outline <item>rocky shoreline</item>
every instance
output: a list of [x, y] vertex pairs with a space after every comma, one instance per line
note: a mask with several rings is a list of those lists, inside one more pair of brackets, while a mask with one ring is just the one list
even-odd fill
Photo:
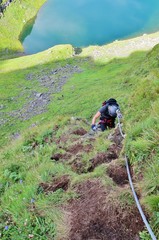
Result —
[[147, 51], [152, 49], [155, 45], [159, 44], [159, 32], [155, 32], [157, 33], [147, 34], [146, 33], [141, 36], [124, 40], [116, 40], [113, 42], [112, 43], [100, 46], [90, 46], [86, 48], [82, 49], [82, 53], [80, 55], [85, 57], [87, 56], [91, 57], [95, 60], [100, 60], [105, 62], [109, 61], [114, 58], [120, 58], [127, 57], [133, 53], [139, 51]]

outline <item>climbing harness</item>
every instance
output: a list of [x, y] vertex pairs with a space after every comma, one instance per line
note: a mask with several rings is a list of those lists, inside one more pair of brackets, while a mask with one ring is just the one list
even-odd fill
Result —
[[111, 118], [109, 119], [105, 118], [101, 120], [100, 120], [97, 125], [98, 126], [100, 126], [100, 124], [104, 124], [108, 127], [111, 128], [115, 127], [115, 124], [113, 119]]
[[[157, 240], [157, 239], [154, 234], [146, 218], [142, 209], [136, 193], [134, 189], [133, 183], [132, 180], [130, 173], [128, 161], [126, 154], [125, 156], [126, 168], [128, 176], [130, 186], [133, 193], [134, 198], [138, 209], [140, 213], [144, 223], [145, 223], [145, 225], [152, 239], [153, 240]], [[125, 136], [122, 131], [120, 119], [118, 115], [117, 114], [118, 124], [119, 130], [122, 137], [125, 138]]]

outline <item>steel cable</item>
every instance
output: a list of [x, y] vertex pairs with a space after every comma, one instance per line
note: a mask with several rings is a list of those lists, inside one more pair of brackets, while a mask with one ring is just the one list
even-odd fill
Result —
[[[125, 156], [126, 168], [128, 176], [129, 182], [134, 198], [138, 209], [141, 215], [143, 221], [152, 239], [153, 240], [157, 240], [157, 239], [154, 234], [146, 218], [142, 209], [136, 193], [134, 189], [134, 188], [130, 172], [129, 168], [128, 159], [126, 155]], [[120, 120], [119, 116], [117, 116], [118, 120], [118, 125], [120, 133], [123, 138], [125, 138], [125, 136], [122, 131]]]

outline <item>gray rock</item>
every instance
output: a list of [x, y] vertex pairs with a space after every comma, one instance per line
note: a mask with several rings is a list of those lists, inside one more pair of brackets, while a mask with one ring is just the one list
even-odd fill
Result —
[[[2, 119], [0, 120], [0, 124], [3, 125], [7, 122], [9, 121], [8, 118], [12, 117], [12, 122], [17, 120], [18, 119], [22, 121], [28, 120], [29, 119], [37, 115], [47, 111], [47, 107], [53, 97], [52, 95], [55, 93], [60, 92], [63, 86], [67, 81], [74, 73], [78, 73], [82, 72], [82, 68], [81, 70], [77, 65], [66, 64], [65, 66], [60, 66], [57, 68], [49, 71], [47, 70], [49, 69], [41, 70], [36, 74], [30, 73], [26, 76], [26, 80], [33, 81], [33, 85], [31, 89], [31, 87], [23, 87], [23, 90], [18, 96], [9, 98], [8, 102], [12, 101], [16, 102], [20, 101], [20, 98], [26, 95], [26, 102], [21, 109], [16, 110], [8, 112], [9, 113], [2, 113]], [[35, 79], [39, 83], [40, 87], [45, 88], [45, 92], [38, 92], [34, 91]], [[4, 105], [0, 105], [0, 109], [4, 109]]]
[[6, 106], [2, 104], [1, 106], [0, 104], [0, 110], [4, 109], [5, 107]]
[[37, 93], [36, 96], [37, 97], [39, 98], [40, 97], [44, 94], [42, 93]]

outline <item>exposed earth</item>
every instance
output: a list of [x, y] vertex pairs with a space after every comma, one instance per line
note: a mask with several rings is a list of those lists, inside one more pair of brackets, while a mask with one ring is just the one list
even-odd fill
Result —
[[[56, 139], [59, 147], [59, 153], [53, 154], [50, 159], [55, 162], [62, 162], [71, 166], [72, 170], [79, 174], [92, 172], [100, 165], [106, 166], [105, 177], [110, 179], [112, 181], [112, 185], [105, 185], [100, 178], [88, 178], [78, 183], [71, 185], [71, 180], [69, 176], [65, 175], [58, 177], [53, 176], [51, 182], [40, 183], [39, 187], [43, 190], [44, 194], [48, 194], [62, 188], [64, 192], [70, 190], [70, 189], [76, 193], [78, 197], [70, 200], [65, 204], [60, 207], [64, 213], [67, 223], [68, 233], [65, 237], [59, 235], [58, 239], [63, 240], [125, 240], [139, 240], [139, 232], [144, 229], [144, 225], [133, 199], [129, 186], [127, 174], [124, 164], [119, 161], [120, 154], [122, 147], [122, 138], [118, 129], [118, 128], [113, 129], [108, 137], [111, 141], [110, 145], [104, 152], [98, 153], [86, 164], [82, 161], [84, 154], [91, 152], [94, 144], [97, 140], [98, 134], [90, 134], [83, 128], [72, 130], [70, 128], [67, 133]], [[73, 144], [67, 144], [68, 140]], [[62, 155], [61, 150], [66, 151]], [[130, 173], [133, 174], [132, 168]]]
[[105, 189], [102, 185], [100, 181], [96, 180], [88, 180], [74, 187], [79, 196], [79, 199], [73, 200], [68, 204], [67, 211], [69, 210], [71, 214], [69, 214], [71, 226], [69, 239], [74, 240], [94, 240], [100, 239], [105, 240], [109, 239], [114, 240], [118, 240], [139, 239], [138, 234], [139, 231], [143, 230], [143, 223], [137, 209], [134, 204], [130, 206], [129, 204], [124, 206], [119, 202], [116, 199], [120, 193], [121, 189], [116, 188], [116, 190], [109, 189]]

